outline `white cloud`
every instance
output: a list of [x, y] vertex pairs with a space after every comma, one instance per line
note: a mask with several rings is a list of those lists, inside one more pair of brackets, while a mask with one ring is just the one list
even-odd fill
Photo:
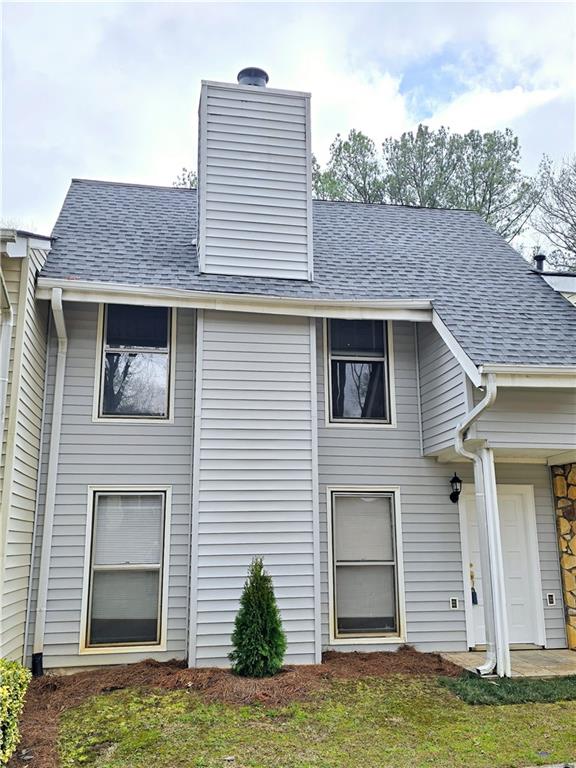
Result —
[[573, 7], [555, 3], [256, 3], [10, 4], [5, 6], [4, 85], [4, 215], [35, 221], [40, 229], [50, 229], [71, 176], [84, 176], [169, 185], [182, 165], [194, 165], [196, 156], [196, 110], [201, 78], [233, 81], [237, 70], [252, 63], [267, 68], [274, 86], [312, 91], [313, 149], [325, 161], [334, 134], [358, 127], [378, 142], [414, 126], [411, 95], [401, 92], [402, 73], [410, 66], [422, 66], [425, 89], [426, 60], [447, 50], [462, 63], [452, 61], [465, 90], [454, 99], [447, 93], [429, 123], [450, 125], [454, 130], [503, 128], [510, 123], [526, 133], [534, 114], [542, 130], [530, 133], [531, 154], [565, 152], [569, 130], [562, 134], [562, 147], [545, 124], [573, 85]]
[[550, 89], [528, 90], [520, 85], [513, 88], [500, 91], [492, 91], [484, 89], [476, 89], [463, 94], [442, 108], [426, 121], [429, 125], [436, 127], [443, 125], [457, 132], [462, 132], [477, 129], [483, 132], [505, 127], [532, 110], [540, 107], [562, 96], [561, 89]]

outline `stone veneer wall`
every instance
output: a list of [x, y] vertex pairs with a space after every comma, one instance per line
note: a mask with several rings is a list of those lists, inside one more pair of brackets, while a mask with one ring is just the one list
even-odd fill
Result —
[[576, 464], [569, 464], [552, 467], [553, 485], [556, 508], [556, 516], [559, 539], [560, 559], [566, 616], [568, 645], [570, 649], [576, 650]]

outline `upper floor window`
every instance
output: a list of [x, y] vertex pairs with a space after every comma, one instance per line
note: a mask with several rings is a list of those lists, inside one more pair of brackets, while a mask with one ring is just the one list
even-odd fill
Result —
[[330, 421], [373, 422], [390, 423], [390, 413], [387, 328], [386, 321], [362, 320], [330, 320], [328, 337], [329, 353], [330, 397]]
[[169, 415], [171, 311], [166, 308], [123, 305], [107, 305], [104, 314], [103, 349], [99, 417], [149, 418], [167, 419]]

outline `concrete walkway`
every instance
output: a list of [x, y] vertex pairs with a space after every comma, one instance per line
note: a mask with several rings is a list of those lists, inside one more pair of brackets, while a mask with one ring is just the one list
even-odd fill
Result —
[[[511, 650], [512, 677], [547, 677], [576, 675], [576, 651], [562, 650], [529, 649], [531, 650]], [[443, 653], [442, 656], [453, 663], [471, 671], [475, 671], [477, 667], [482, 664], [485, 658], [485, 653], [481, 651], [471, 651], [459, 653]]]

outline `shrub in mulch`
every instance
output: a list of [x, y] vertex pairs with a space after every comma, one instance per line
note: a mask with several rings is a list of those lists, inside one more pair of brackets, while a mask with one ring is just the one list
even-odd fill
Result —
[[177, 660], [162, 662], [149, 660], [125, 666], [109, 667], [63, 676], [48, 675], [33, 679], [29, 688], [21, 721], [22, 744], [12, 759], [10, 766], [30, 765], [45, 768], [57, 768], [58, 717], [63, 711], [78, 706], [92, 696], [128, 688], [196, 691], [206, 700], [240, 705], [257, 704], [280, 706], [298, 700], [305, 700], [328, 686], [331, 680], [402, 675], [455, 677], [462, 675], [462, 669], [444, 659], [439, 654], [419, 653], [407, 645], [395, 652], [345, 653], [325, 652], [322, 665], [298, 666], [286, 666], [275, 677], [257, 678], [240, 677], [229, 670], [216, 668], [187, 668], [186, 662]]

